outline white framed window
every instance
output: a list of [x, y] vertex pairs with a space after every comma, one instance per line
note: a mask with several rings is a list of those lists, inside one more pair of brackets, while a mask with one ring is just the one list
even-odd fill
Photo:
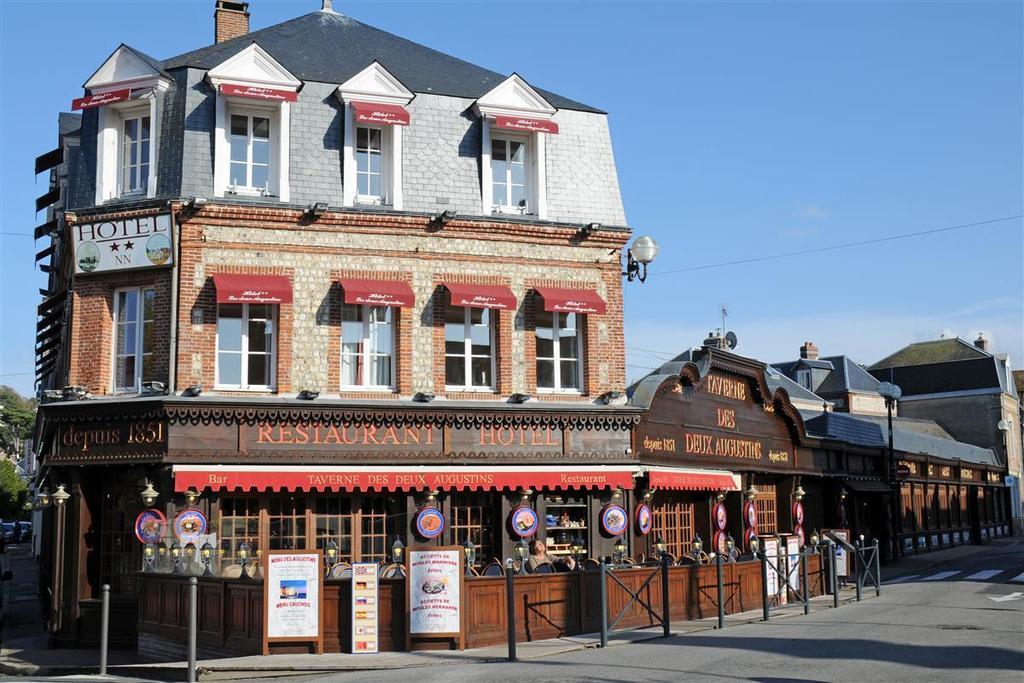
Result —
[[140, 392], [142, 382], [154, 380], [151, 359], [156, 344], [153, 326], [156, 293], [154, 288], [133, 288], [117, 290], [114, 295], [114, 351], [113, 392]]
[[538, 391], [553, 392], [580, 393], [582, 386], [582, 339], [579, 328], [582, 320], [579, 314], [571, 313], [539, 311], [536, 315], [535, 333], [536, 343], [536, 371]]
[[151, 141], [151, 118], [147, 107], [143, 113], [137, 110], [123, 115], [121, 128], [120, 177], [119, 196], [145, 195], [148, 189]]
[[394, 342], [395, 332], [393, 308], [353, 304], [344, 304], [342, 310], [341, 383], [343, 389], [392, 389], [394, 385]]
[[216, 349], [216, 388], [228, 389], [273, 391], [274, 387], [274, 374], [276, 347], [275, 322], [277, 306], [267, 304], [219, 304], [218, 309]]
[[377, 127], [357, 126], [355, 139], [356, 169], [356, 199], [358, 203], [380, 204], [384, 202], [385, 173], [384, 156], [384, 131]]
[[492, 137], [490, 160], [492, 187], [492, 211], [498, 213], [514, 213], [525, 214], [530, 212], [529, 200], [530, 190], [528, 180], [529, 158], [528, 160], [529, 146], [526, 139], [510, 137]]
[[229, 116], [230, 160], [228, 183], [228, 191], [237, 194], [262, 195], [273, 195], [274, 191], [271, 183], [272, 173], [272, 121], [271, 114], [240, 110], [231, 110]]
[[482, 308], [447, 306], [445, 313], [445, 381], [447, 390], [490, 391], [495, 390], [494, 312], [489, 309]]

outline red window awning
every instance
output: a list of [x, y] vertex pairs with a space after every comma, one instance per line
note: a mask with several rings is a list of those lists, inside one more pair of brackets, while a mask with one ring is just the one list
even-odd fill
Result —
[[129, 88], [98, 94], [90, 95], [72, 100], [72, 110], [77, 110], [86, 109], [129, 100], [131, 91]]
[[276, 275], [229, 274], [214, 274], [213, 278], [216, 291], [216, 299], [218, 304], [244, 303], [273, 304], [292, 303], [292, 287], [288, 276]]
[[497, 116], [495, 119], [495, 124], [497, 128], [529, 132], [541, 132], [551, 134], [558, 134], [559, 130], [559, 125], [555, 122], [550, 120], [508, 116]]
[[407, 109], [399, 105], [354, 101], [350, 103], [355, 115], [355, 122], [360, 123], [365, 123], [381, 125], [399, 125], [406, 126], [410, 124], [410, 114]]
[[490, 285], [451, 283], [444, 283], [451, 296], [451, 302], [453, 306], [496, 309], [500, 310], [516, 308], [516, 297], [508, 287], [501, 285]]
[[293, 91], [269, 88], [258, 86], [248, 86], [229, 84], [222, 84], [220, 87], [221, 93], [227, 96], [235, 96], [270, 101], [282, 101], [293, 102], [297, 101], [297, 93]]
[[542, 297], [544, 304], [544, 310], [550, 312], [564, 312], [594, 314], [604, 314], [606, 310], [606, 303], [595, 291], [589, 290], [568, 289], [549, 287], [535, 287], [535, 291]]
[[723, 470], [708, 470], [681, 468], [653, 468], [647, 468], [648, 481], [649, 487], [657, 489], [715, 491], [741, 491], [739, 476]]
[[343, 290], [345, 304], [362, 304], [379, 306], [412, 307], [416, 299], [409, 283], [398, 281], [385, 281], [344, 278], [339, 280], [339, 284]]
[[534, 467], [504, 466], [477, 467], [443, 466], [430, 467], [406, 466], [323, 466], [319, 467], [258, 465], [221, 466], [215, 465], [175, 465], [173, 469], [175, 492], [182, 492], [193, 486], [196, 490], [347, 491], [498, 490], [539, 489], [582, 489], [633, 488], [635, 466]]

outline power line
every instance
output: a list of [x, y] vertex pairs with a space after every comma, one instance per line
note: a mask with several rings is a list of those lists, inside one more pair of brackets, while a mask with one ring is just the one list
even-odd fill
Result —
[[32, 233], [8, 232], [4, 231], [0, 231], [0, 235], [9, 236], [18, 236], [33, 237]]
[[667, 359], [670, 359], [676, 355], [676, 353], [640, 348], [641, 347], [626, 346], [625, 349], [635, 351], [656, 355], [662, 355], [668, 357]]
[[1024, 214], [1019, 214], [964, 224], [864, 240], [835, 245], [738, 260], [698, 266], [660, 271], [651, 270], [650, 275], [659, 275], [684, 272], [690, 272], [734, 265], [740, 265], [796, 256], [818, 253], [897, 240], [976, 227], [1023, 218]]

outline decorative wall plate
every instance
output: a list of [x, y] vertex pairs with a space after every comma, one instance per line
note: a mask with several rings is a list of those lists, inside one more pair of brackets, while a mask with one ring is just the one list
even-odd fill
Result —
[[520, 505], [513, 509], [509, 518], [511, 527], [514, 533], [520, 537], [525, 538], [533, 536], [537, 531], [539, 524], [539, 517], [535, 510], [528, 505]]
[[605, 533], [610, 536], [619, 536], [626, 531], [628, 524], [628, 518], [625, 509], [619, 505], [615, 504], [608, 504], [602, 510], [600, 516], [601, 526]]
[[653, 525], [653, 518], [651, 509], [649, 505], [643, 503], [637, 506], [635, 514], [637, 531], [641, 536], [645, 536], [650, 533]]
[[136, 518], [134, 525], [134, 529], [136, 537], [141, 543], [145, 544], [150, 543], [155, 544], [160, 542], [163, 538], [167, 528], [167, 521], [165, 515], [157, 509], [150, 508], [140, 512]]
[[442, 513], [436, 507], [423, 507], [417, 513], [415, 519], [415, 525], [416, 531], [422, 538], [432, 539], [441, 535], [445, 529], [445, 519]]
[[727, 528], [727, 512], [724, 503], [716, 503], [713, 510], [713, 520], [718, 530], [723, 531]]
[[173, 527], [174, 534], [183, 546], [190, 542], [198, 545], [199, 537], [207, 533], [208, 524], [205, 515], [197, 509], [187, 509], [177, 514], [174, 520]]
[[793, 521], [794, 525], [802, 525], [804, 521], [804, 509], [803, 505], [801, 501], [795, 501], [792, 508], [793, 516]]

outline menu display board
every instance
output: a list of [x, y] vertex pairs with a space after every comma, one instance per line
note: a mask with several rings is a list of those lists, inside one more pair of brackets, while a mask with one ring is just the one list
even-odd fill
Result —
[[[843, 544], [837, 543], [835, 547], [836, 555], [836, 576], [845, 578], [849, 576], [849, 556], [846, 549]], [[823, 534], [829, 532], [849, 545], [850, 531], [845, 529], [832, 529], [830, 530], [823, 530]]]
[[789, 585], [794, 592], [800, 591], [800, 542], [798, 537], [790, 535], [786, 537], [786, 547], [788, 559], [788, 579]]
[[264, 564], [265, 588], [265, 623], [263, 653], [268, 655], [270, 641], [293, 641], [314, 642], [317, 654], [323, 652], [323, 622], [321, 615], [322, 577], [321, 554], [317, 552], [300, 552], [271, 550], [265, 556]]
[[409, 611], [409, 636], [425, 635], [436, 636], [447, 636], [461, 639], [461, 593], [463, 578], [462, 547], [442, 547], [428, 549], [414, 549], [409, 551], [409, 577], [408, 581]]
[[779, 582], [777, 573], [773, 568], [778, 569], [779, 540], [774, 537], [762, 537], [761, 543], [769, 566], [767, 572], [767, 592], [770, 597], [778, 595], [779, 589]]
[[352, 563], [352, 638], [352, 654], [369, 654], [378, 652], [378, 616], [379, 604], [377, 563]]

